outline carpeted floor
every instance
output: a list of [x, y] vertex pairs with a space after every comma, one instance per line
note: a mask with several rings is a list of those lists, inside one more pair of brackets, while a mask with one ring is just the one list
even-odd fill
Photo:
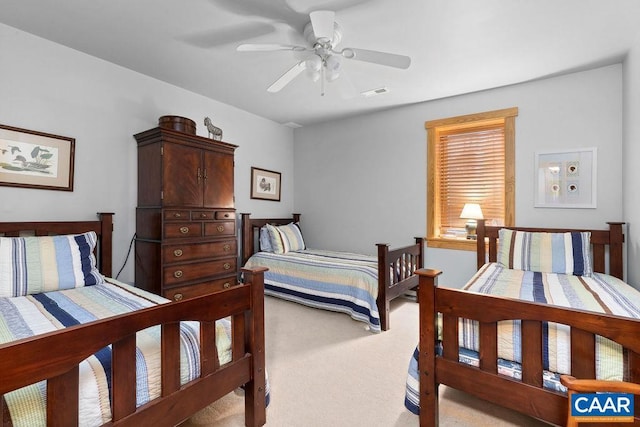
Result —
[[[271, 387], [271, 402], [267, 410], [267, 427], [383, 426], [419, 426], [418, 417], [406, 410], [403, 403], [408, 363], [418, 340], [417, 304], [409, 299], [400, 298], [393, 302], [391, 308], [391, 330], [376, 335], [364, 329], [364, 324], [353, 320], [345, 314], [322, 311], [266, 296], [265, 311], [266, 349], [267, 370]], [[467, 394], [441, 386], [440, 391], [440, 426], [544, 426], [541, 422], [477, 399]], [[244, 426], [244, 410], [242, 397], [233, 393], [192, 416], [182, 427], [208, 426], [235, 427]]]

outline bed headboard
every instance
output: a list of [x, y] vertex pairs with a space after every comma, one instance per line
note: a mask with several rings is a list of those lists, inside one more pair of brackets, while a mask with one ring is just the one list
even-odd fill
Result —
[[241, 213], [242, 229], [242, 257], [241, 264], [244, 265], [250, 257], [252, 255], [259, 250], [259, 232], [260, 228], [267, 224], [276, 225], [285, 225], [294, 222], [300, 222], [300, 213], [293, 213], [291, 218], [259, 218], [261, 219], [250, 218], [250, 213]]
[[0, 236], [12, 237], [27, 236], [43, 236], [69, 234], [78, 234], [90, 231], [94, 231], [98, 238], [98, 243], [96, 249], [96, 259], [100, 272], [107, 277], [111, 277], [112, 273], [112, 247], [113, 217], [114, 213], [98, 212], [99, 220], [93, 221], [59, 221], [37, 222], [0, 222]]
[[[488, 245], [488, 260], [494, 263], [497, 259], [497, 253], [498, 231], [504, 228], [514, 230], [534, 232], [553, 232], [557, 233], [568, 232], [577, 232], [589, 231], [591, 235], [593, 270], [596, 272], [607, 273], [618, 278], [623, 279], [623, 249], [624, 237], [623, 228], [624, 222], [608, 222], [609, 229], [603, 230], [544, 228], [518, 227], [490, 226], [485, 225], [485, 220], [478, 220], [477, 233], [477, 267], [480, 268], [487, 260], [487, 254], [486, 250]], [[607, 269], [607, 248], [608, 250], [608, 272]]]

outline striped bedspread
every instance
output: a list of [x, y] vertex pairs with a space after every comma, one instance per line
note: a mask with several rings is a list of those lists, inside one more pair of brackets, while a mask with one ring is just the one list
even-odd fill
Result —
[[[462, 289], [480, 293], [513, 298], [634, 318], [640, 318], [640, 292], [622, 281], [610, 275], [595, 273], [590, 277], [563, 274], [543, 273], [508, 269], [497, 263], [490, 263], [484, 265]], [[559, 383], [559, 374], [570, 374], [570, 330], [566, 325], [548, 323], [543, 326], [543, 362], [545, 386], [560, 391], [566, 391]], [[499, 372], [519, 379], [521, 372], [519, 366], [521, 359], [519, 321], [505, 321], [498, 324], [498, 346]], [[596, 374], [598, 379], [623, 380], [623, 354], [619, 345], [601, 337], [596, 337]], [[477, 366], [478, 334], [477, 321], [461, 320], [459, 331], [460, 360]], [[405, 396], [405, 406], [417, 414], [419, 390], [416, 352], [411, 358]]]
[[[70, 326], [129, 312], [170, 301], [134, 287], [115, 282], [66, 290], [9, 298], [0, 298], [0, 344]], [[109, 399], [110, 391], [110, 374], [111, 350], [106, 347], [80, 364], [80, 393], [79, 416], [80, 424], [88, 426], [103, 424], [111, 419]], [[137, 376], [137, 405], [142, 405], [160, 396], [160, 327], [152, 327], [138, 333], [136, 362]], [[4, 395], [14, 426], [29, 426], [46, 425], [46, 409], [44, 403], [46, 385], [44, 381]], [[200, 376], [199, 351], [199, 324], [195, 322], [181, 322], [181, 380], [183, 384]], [[229, 321], [223, 320], [217, 322], [217, 345], [221, 364], [231, 361], [231, 338]]]
[[269, 269], [265, 274], [265, 294], [271, 295], [317, 308], [346, 313], [356, 320], [365, 322], [372, 332], [381, 332], [379, 313], [376, 303], [378, 291], [378, 282], [377, 257], [352, 253], [318, 250], [305, 250], [280, 254], [265, 252], [258, 252], [247, 261], [246, 266], [251, 268], [261, 266]]

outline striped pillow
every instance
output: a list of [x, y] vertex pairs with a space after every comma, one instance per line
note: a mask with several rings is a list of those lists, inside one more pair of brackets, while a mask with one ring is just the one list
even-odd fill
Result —
[[274, 253], [281, 254], [307, 249], [300, 229], [298, 223], [291, 223], [283, 226], [273, 226], [269, 224], [266, 225], [267, 229], [269, 232], [271, 243], [271, 247]]
[[0, 237], [0, 297], [14, 297], [56, 290], [69, 289], [79, 287], [104, 283], [104, 278], [97, 269], [95, 257], [93, 253], [97, 240], [96, 233], [92, 231], [83, 234], [71, 235], [27, 237]]
[[591, 276], [593, 271], [590, 254], [590, 232], [568, 232], [564, 233], [530, 232], [501, 229], [499, 235], [498, 263], [510, 269], [538, 272], [565, 274], [570, 274], [578, 276]]

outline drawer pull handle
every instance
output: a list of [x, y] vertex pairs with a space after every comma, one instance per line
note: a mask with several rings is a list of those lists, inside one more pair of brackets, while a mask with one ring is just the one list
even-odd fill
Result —
[[182, 217], [181, 213], [178, 212], [174, 214], [175, 219], [176, 218], [180, 218]]
[[223, 288], [225, 289], [229, 289], [231, 286], [232, 285], [228, 282], [226, 282], [223, 284]]
[[223, 250], [226, 252], [230, 251], [231, 247], [230, 244], [226, 244], [223, 246]]
[[183, 255], [183, 251], [180, 249], [175, 249], [173, 253], [175, 257], [181, 257]]
[[183, 294], [179, 293], [178, 293], [174, 295], [174, 300], [177, 301], [181, 301], [183, 298]]
[[207, 214], [205, 213], [201, 213], [201, 218], [207, 218]]
[[174, 275], [175, 278], [181, 278], [183, 276], [183, 272], [182, 270], [178, 270], [176, 271], [175, 271], [173, 275]]
[[224, 216], [225, 218], [229, 218], [229, 214], [227, 213], [225, 213]]
[[179, 232], [180, 230], [180, 233], [184, 234], [188, 234], [189, 232], [189, 227], [183, 226], [184, 227], [180, 227]]
[[225, 263], [224, 262], [223, 267], [225, 270], [229, 270], [231, 268], [231, 264], [229, 263]]
[[225, 228], [224, 227], [223, 225], [218, 225], [217, 227], [217, 231], [221, 233], [223, 232]]

